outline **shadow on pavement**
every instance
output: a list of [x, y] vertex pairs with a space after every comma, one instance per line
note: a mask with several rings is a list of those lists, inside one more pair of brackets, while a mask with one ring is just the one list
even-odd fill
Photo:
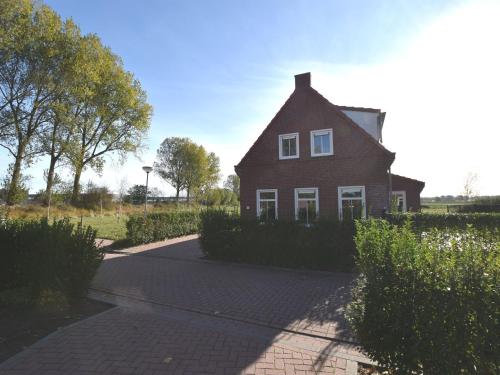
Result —
[[350, 364], [363, 357], [354, 346], [344, 344], [351, 339], [344, 316], [344, 309], [349, 300], [350, 287], [355, 275], [319, 272], [297, 271], [203, 260], [198, 240], [195, 235], [162, 243], [146, 245], [107, 255], [92, 284], [91, 297], [120, 306], [52, 334], [0, 366], [0, 374], [62, 374], [83, 372], [97, 374], [120, 373], [155, 374], [166, 373], [183, 374], [194, 373], [249, 374], [338, 373], [356, 374], [355, 367], [348, 371]]
[[[174, 307], [218, 317], [226, 317], [236, 321], [255, 323], [260, 326], [275, 329], [283, 329], [312, 336], [343, 341], [353, 341], [344, 317], [344, 309], [349, 300], [350, 287], [355, 275], [305, 271], [292, 271], [222, 262], [211, 262], [201, 261], [202, 255], [198, 239], [191, 238], [166, 245], [161, 245], [128, 255], [112, 255], [105, 260], [93, 284], [95, 289], [123, 296], [151, 302], [164, 306]], [[319, 368], [340, 343], [332, 341], [323, 350], [321, 355], [316, 359], [315, 363]], [[267, 344], [271, 345], [274, 337], [266, 337]], [[249, 363], [241, 364], [242, 368], [257, 358], [248, 358]]]

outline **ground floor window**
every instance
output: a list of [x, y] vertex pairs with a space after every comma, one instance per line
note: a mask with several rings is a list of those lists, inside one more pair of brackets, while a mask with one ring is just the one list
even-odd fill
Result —
[[296, 188], [295, 191], [295, 212], [296, 220], [303, 222], [308, 224], [315, 221], [319, 213], [318, 188]]
[[366, 218], [366, 211], [365, 190], [365, 186], [346, 186], [344, 187], [338, 187], [338, 202], [339, 218], [342, 220], [352, 220], [357, 219]]
[[278, 206], [277, 194], [277, 189], [258, 189], [257, 192], [257, 217], [262, 221], [268, 221], [277, 220], [278, 216], [277, 210]]
[[391, 212], [407, 212], [406, 191], [392, 191]]

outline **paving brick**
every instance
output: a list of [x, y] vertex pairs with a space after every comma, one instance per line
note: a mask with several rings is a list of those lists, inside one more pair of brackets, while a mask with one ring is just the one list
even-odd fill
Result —
[[[269, 269], [199, 261], [196, 254], [201, 255], [196, 237], [160, 245], [149, 245], [144, 248], [134, 248], [135, 255], [115, 255], [106, 258], [93, 283], [93, 287], [127, 297], [113, 297], [118, 307], [58, 331], [12, 359], [0, 365], [0, 374], [51, 374], [58, 375], [71, 373], [100, 374], [237, 374], [270, 374], [345, 373], [346, 359], [333, 357], [341, 354], [362, 356], [354, 348], [337, 344], [332, 346], [332, 341], [301, 336], [299, 332], [313, 329], [329, 338], [346, 333], [343, 318], [328, 308], [341, 309], [348, 299], [350, 276], [308, 272], [292, 272]], [[284, 333], [279, 329], [246, 323], [272, 321], [277, 328], [292, 325], [298, 330], [297, 334]], [[232, 320], [211, 315], [215, 311], [232, 316]], [[201, 315], [185, 309], [206, 312]]]

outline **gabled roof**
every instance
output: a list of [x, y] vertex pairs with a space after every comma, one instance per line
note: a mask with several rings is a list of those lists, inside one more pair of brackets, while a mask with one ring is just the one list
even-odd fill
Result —
[[353, 121], [350, 117], [345, 114], [342, 110], [364, 110], [368, 112], [375, 112], [380, 113], [379, 109], [356, 107], [337, 106], [332, 103], [321, 94], [310, 86], [304, 87], [296, 88], [280, 109], [248, 150], [240, 161], [235, 167], [239, 167], [244, 161], [269, 128], [284, 109], [295, 93], [299, 90], [303, 92], [307, 90], [309, 92], [325, 102], [325, 104], [331, 108], [337, 115], [345, 120], [347, 124], [354, 128], [364, 137], [370, 142], [380, 149], [394, 160], [396, 154], [387, 149], [360, 126]]
[[295, 92], [296, 91], [294, 91], [285, 102], [273, 118], [268, 124], [251, 146], [237, 165], [235, 165], [235, 168], [241, 165], [241, 163], [245, 160], [252, 150], [258, 143], [263, 136], [274, 121], [280, 114], [284, 109], [292, 97]]

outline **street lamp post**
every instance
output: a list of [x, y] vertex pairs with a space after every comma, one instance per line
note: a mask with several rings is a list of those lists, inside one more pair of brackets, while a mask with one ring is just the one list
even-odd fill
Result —
[[143, 166], [142, 168], [146, 173], [147, 177], [146, 178], [146, 185], [145, 198], [144, 217], [146, 220], [147, 213], [147, 209], [148, 191], [148, 181], [149, 173], [154, 169], [150, 166]]

